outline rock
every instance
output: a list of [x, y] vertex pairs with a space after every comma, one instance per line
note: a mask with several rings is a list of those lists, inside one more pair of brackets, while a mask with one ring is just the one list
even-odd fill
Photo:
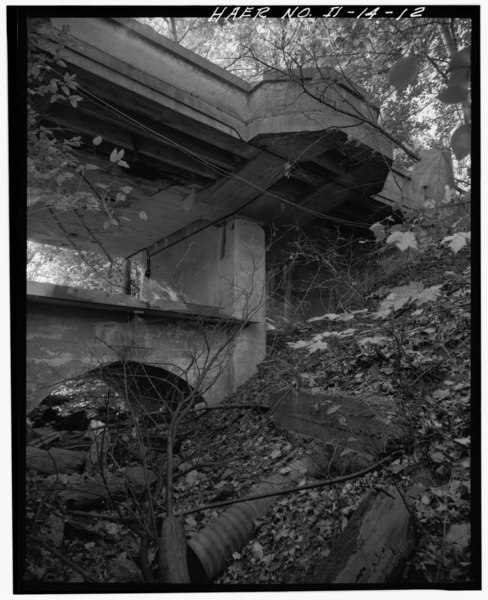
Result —
[[59, 421], [61, 417], [58, 412], [52, 408], [48, 408], [44, 410], [41, 416], [33, 421], [32, 426], [34, 428], [42, 428], [53, 424], [56, 425]]
[[41, 402], [41, 406], [47, 406], [51, 408], [55, 406], [58, 406], [69, 403], [72, 399], [69, 397], [57, 395], [52, 394], [48, 396]]

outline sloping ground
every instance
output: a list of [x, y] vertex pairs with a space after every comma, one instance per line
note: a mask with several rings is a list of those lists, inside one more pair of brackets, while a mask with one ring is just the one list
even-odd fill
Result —
[[[415, 553], [405, 572], [405, 583], [415, 585], [426, 583], [465, 583], [470, 580], [470, 445], [471, 441], [470, 364], [470, 269], [465, 257], [440, 252], [415, 265], [415, 279], [423, 285], [412, 285], [410, 278], [399, 279], [392, 298], [390, 288], [384, 289], [381, 306], [377, 295], [371, 299], [371, 308], [314, 320], [307, 329], [273, 336], [269, 356], [260, 373], [241, 393], [267, 401], [279, 395], [284, 396], [296, 387], [305, 388], [319, 399], [325, 394], [349, 394], [373, 405], [378, 417], [388, 423], [399, 417], [406, 422], [409, 434], [402, 458], [394, 462], [388, 472], [379, 472], [320, 493], [313, 501], [300, 495], [280, 500], [281, 504], [295, 511], [298, 519], [290, 528], [297, 537], [304, 536], [303, 530], [313, 530], [312, 540], [307, 537], [302, 547], [307, 549], [304, 553], [290, 549], [290, 555], [298, 554], [297, 560], [290, 559], [285, 581], [306, 583], [318, 555], [327, 555], [333, 536], [329, 532], [323, 537], [325, 522], [339, 528], [352, 511], [366, 488], [391, 482], [405, 489], [414, 486], [417, 499], [414, 503], [419, 538]], [[281, 539], [274, 512], [270, 521], [262, 526], [255, 540], [264, 548], [265, 557], [280, 549], [273, 539]], [[252, 582], [252, 545], [250, 558], [239, 574], [245, 581]], [[236, 565], [232, 565], [221, 581], [235, 580]], [[281, 573], [268, 575], [271, 581], [283, 581]], [[328, 409], [332, 415], [340, 410], [337, 403]], [[280, 555], [288, 559], [287, 550], [281, 549]]]
[[[454, 258], [446, 253], [415, 266], [415, 277], [424, 287], [411, 285], [411, 276], [396, 281], [395, 295], [391, 297], [391, 286], [372, 298], [370, 307], [354, 313], [325, 316], [302, 330], [270, 334], [268, 357], [255, 376], [222, 407], [191, 420], [180, 432], [176, 465], [175, 506], [183, 514], [187, 538], [202, 530], [228, 507], [222, 503], [241, 497], [272, 474], [286, 473], [291, 463], [306, 456], [318, 457], [326, 471], [318, 479], [346, 476], [397, 451], [387, 467], [331, 485], [277, 496], [269, 511], [254, 523], [254, 533], [248, 543], [234, 554], [214, 581], [219, 584], [310, 584], [320, 578], [317, 568], [327, 557], [368, 490], [394, 485], [411, 491], [418, 538], [416, 550], [397, 585], [466, 584], [471, 580], [470, 511], [470, 270], [462, 253]], [[28, 532], [47, 541], [66, 557], [70, 557], [85, 574], [99, 581], [142, 583], [136, 532], [144, 506], [128, 494], [111, 507], [110, 502], [93, 509], [72, 510], [61, 501], [59, 491], [89, 479], [87, 474], [41, 476], [32, 472], [28, 479]], [[368, 408], [385, 427], [400, 419], [406, 431], [394, 445], [370, 449], [358, 464], [357, 455], [346, 448], [321, 443], [321, 456], [312, 438], [279, 428], [266, 408], [295, 390], [303, 390], [320, 404], [324, 396], [344, 395], [357, 399], [357, 407]], [[83, 576], [44, 547], [30, 548], [25, 579], [32, 581], [84, 581]], [[114, 449], [105, 475], [110, 478], [135, 476], [140, 461]], [[344, 409], [332, 401], [321, 408], [337, 427], [344, 426]], [[308, 475], [295, 483], [300, 486], [317, 481]], [[148, 551], [150, 566], [155, 560], [154, 547]], [[259, 405], [255, 408], [234, 406], [238, 404]], [[154, 454], [155, 465], [164, 455]], [[360, 429], [353, 437], [362, 439]]]

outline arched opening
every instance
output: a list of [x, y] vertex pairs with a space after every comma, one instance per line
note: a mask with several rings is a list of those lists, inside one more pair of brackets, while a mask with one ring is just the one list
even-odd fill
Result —
[[34, 429], [52, 426], [57, 429], [86, 431], [91, 420], [100, 420], [105, 423], [131, 418], [140, 419], [144, 418], [150, 422], [156, 422], [160, 425], [169, 423], [171, 416], [178, 405], [186, 400], [196, 405], [205, 401], [185, 379], [163, 368], [134, 361], [120, 361], [101, 366], [74, 379], [65, 381], [52, 392], [34, 409], [27, 415]]
[[[28, 414], [27, 443], [29, 448], [27, 468], [38, 468], [41, 459], [41, 471], [45, 474], [70, 471], [58, 470], [51, 457], [55, 453], [58, 466], [68, 462], [67, 469], [71, 468], [72, 452], [80, 453], [79, 460], [74, 468], [77, 473], [109, 473], [110, 477], [120, 470], [135, 469], [140, 474], [144, 470], [144, 477], [150, 472], [157, 473], [162, 456], [167, 450], [171, 419], [179, 405], [194, 406], [202, 403], [203, 399], [184, 379], [162, 368], [135, 362], [116, 362], [98, 368], [72, 380], [65, 381]], [[191, 411], [185, 412], [184, 419], [179, 423], [176, 434], [172, 439], [173, 454], [178, 454], [184, 441], [189, 437], [193, 420], [203, 413]], [[98, 433], [103, 436], [103, 457], [100, 453]]]
[[204, 401], [194, 388], [183, 378], [163, 368], [134, 361], [120, 361], [96, 369], [91, 373], [96, 374], [120, 395], [126, 401], [128, 410], [135, 416], [152, 415], [170, 416], [181, 402], [189, 400], [196, 403]]

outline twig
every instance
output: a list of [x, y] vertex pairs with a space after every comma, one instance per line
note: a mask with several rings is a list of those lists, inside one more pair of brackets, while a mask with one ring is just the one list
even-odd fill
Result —
[[218, 410], [235, 409], [244, 408], [255, 409], [269, 411], [270, 407], [266, 405], [261, 404], [245, 403], [236, 403], [234, 404], [227, 404], [223, 405], [223, 404], [216, 405], [206, 406], [202, 408], [195, 408], [199, 411]]
[[141, 567], [141, 571], [143, 575], [145, 583], [154, 583], [155, 581], [153, 574], [149, 565], [148, 552], [148, 536], [144, 535], [140, 538], [139, 557]]
[[77, 572], [87, 581], [91, 583], [102, 583], [101, 581], [94, 578], [89, 575], [82, 569], [72, 561], [59, 551], [53, 547], [41, 538], [35, 536], [29, 535], [27, 538], [27, 542], [37, 546], [41, 546], [52, 554], [68, 566], [73, 570]]

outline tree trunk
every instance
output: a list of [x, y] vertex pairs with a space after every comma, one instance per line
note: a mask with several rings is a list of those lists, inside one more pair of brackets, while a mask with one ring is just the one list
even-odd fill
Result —
[[181, 518], [171, 516], [164, 519], [161, 530], [160, 547], [160, 565], [161, 575], [164, 583], [190, 583], [190, 578], [187, 563], [187, 548], [183, 522]]
[[398, 582], [405, 563], [414, 547], [415, 541], [413, 526], [410, 515], [399, 493], [393, 488], [369, 493], [356, 511], [330, 554], [316, 569], [316, 583], [373, 584]]
[[33, 469], [43, 474], [66, 473], [68, 474], [80, 471], [85, 461], [85, 453], [76, 451], [68, 450], [60, 448], [53, 448], [46, 450], [31, 446], [27, 446], [26, 451], [26, 465], [28, 470]]

